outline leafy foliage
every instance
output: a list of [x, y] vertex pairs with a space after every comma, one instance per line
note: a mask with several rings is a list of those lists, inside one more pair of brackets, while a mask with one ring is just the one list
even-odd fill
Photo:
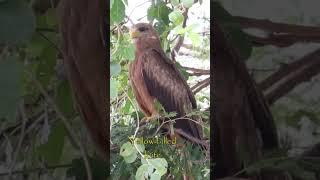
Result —
[[[62, 179], [66, 174], [67, 163], [71, 163], [71, 167], [67, 173], [70, 177], [73, 176], [77, 179], [86, 179], [84, 167], [78, 155], [79, 150], [65, 127], [55, 109], [48, 101], [44, 95], [42, 90], [48, 94], [57, 108], [62, 114], [72, 125], [78, 129], [77, 135], [82, 135], [85, 131], [84, 127], [76, 111], [70, 87], [65, 75], [63, 63], [61, 66], [60, 34], [58, 32], [56, 8], [52, 6], [45, 8], [40, 12], [32, 8], [31, 3], [25, 0], [5, 0], [0, 2], [0, 81], [1, 85], [0, 92], [0, 134], [0, 147], [8, 150], [1, 152], [1, 156], [6, 158], [0, 161], [0, 167], [12, 167], [11, 171], [16, 173], [14, 180], [27, 175], [29, 179], [43, 179], [43, 173], [47, 178]], [[98, 163], [96, 161], [92, 163], [92, 170], [97, 178], [96, 179], [106, 178], [107, 173], [105, 171], [106, 167], [105, 162]], [[93, 151], [93, 144], [87, 143], [87, 148], [89, 152]], [[1, 168], [2, 173], [6, 173], [10, 170]], [[33, 172], [28, 172], [28, 169], [40, 169]], [[81, 140], [90, 142], [87, 136]], [[39, 174], [39, 170], [45, 170]]]
[[[56, 111], [56, 107], [69, 122], [77, 129], [77, 133], [86, 146], [89, 154], [93, 154], [94, 149], [87, 136], [83, 136], [86, 132], [78, 114], [71, 90], [64, 71], [64, 67], [61, 59], [61, 37], [58, 27], [57, 8], [51, 5], [39, 11], [29, 5], [35, 2], [24, 0], [5, 0], [0, 2], [0, 57], [0, 81], [1, 85], [0, 94], [0, 119], [1, 125], [0, 144], [5, 150], [0, 155], [6, 159], [0, 161], [2, 167], [12, 167], [14, 172], [20, 177], [28, 175], [30, 179], [40, 179], [45, 176], [54, 179], [61, 179], [66, 176], [73, 177], [78, 180], [86, 179], [86, 168], [83, 161], [79, 156], [78, 148], [67, 129], [61, 121], [61, 117]], [[128, 138], [132, 136], [136, 129], [136, 122], [144, 116], [138, 111], [128, 79], [128, 64], [134, 60], [134, 54], [135, 50], [128, 33], [128, 29], [124, 25], [128, 19], [124, 13], [128, 5], [126, 0], [110, 0], [110, 16], [111, 20], [110, 27], [110, 55], [110, 85], [111, 123], [112, 141], [119, 146], [111, 156], [113, 177], [128, 177], [132, 178], [146, 176], [151, 179], [159, 179], [169, 173], [178, 178], [182, 176], [182, 170], [187, 171], [183, 158], [177, 160], [179, 151], [173, 147], [161, 146], [146, 146], [139, 144], [132, 144]], [[193, 26], [181, 27], [184, 17], [179, 7], [191, 7], [194, 2], [186, 1], [167, 3], [159, 0], [149, 7], [147, 16], [154, 24], [161, 37], [161, 42], [166, 52], [170, 52], [174, 43], [174, 37], [169, 37], [171, 32], [176, 37], [181, 34], [189, 37], [195, 45], [200, 47], [201, 37], [196, 34]], [[94, 179], [106, 179], [108, 164], [90, 155], [89, 160]], [[156, 158], [144, 157], [139, 153], [151, 152], [160, 150], [164, 157]], [[202, 178], [203, 170], [208, 169], [208, 164], [203, 163], [198, 168], [194, 168], [192, 173]], [[148, 133], [154, 133], [160, 122], [153, 122], [141, 129], [149, 129]], [[172, 30], [178, 26], [186, 30], [179, 35]], [[50, 104], [43, 93], [43, 89], [52, 99], [55, 107]], [[186, 79], [190, 78], [188, 73], [183, 67], [178, 65]], [[26, 170], [35, 168], [40, 170], [30, 172]], [[193, 153], [194, 149], [190, 147], [186, 151]], [[139, 131], [136, 135], [141, 136], [143, 131]], [[20, 137], [23, 144], [19, 147]], [[17, 157], [12, 158], [17, 152]], [[39, 83], [42, 89], [38, 88]], [[173, 115], [165, 114], [169, 117]]]
[[[110, 82], [111, 108], [111, 140], [115, 150], [112, 154], [111, 165], [112, 163], [111, 174], [113, 179], [161, 179], [167, 177], [169, 174], [180, 180], [184, 174], [191, 174], [195, 177], [202, 179], [208, 178], [208, 174], [204, 177], [204, 171], [208, 170], [208, 163], [203, 162], [196, 168], [189, 169], [188, 164], [193, 164], [190, 162], [186, 162], [188, 158], [183, 155], [192, 153], [190, 161], [207, 158], [199, 150], [190, 145], [186, 149], [182, 150], [167, 144], [141, 144], [135, 138], [145, 138], [149, 137], [166, 138], [161, 132], [156, 132], [161, 123], [157, 120], [151, 122], [137, 129], [137, 123], [143, 116], [139, 110], [133, 96], [131, 87], [129, 86], [128, 75], [128, 68], [129, 64], [134, 58], [134, 52], [135, 50], [128, 33], [128, 28], [121, 24], [128, 19], [123, 16], [121, 22], [115, 23], [111, 28], [111, 57], [110, 62], [111, 78]], [[193, 46], [200, 46], [201, 38], [199, 34], [194, 32], [196, 24], [184, 27], [182, 25], [185, 17], [183, 16], [181, 7], [185, 7], [189, 8], [193, 5], [193, 1], [186, 1], [166, 3], [161, 0], [157, 0], [147, 9], [147, 19], [152, 23], [160, 36], [162, 47], [168, 54], [175, 44], [174, 37], [183, 36], [187, 36], [192, 42]], [[156, 103], [156, 107], [163, 117], [174, 118], [176, 112], [166, 113], [160, 103]], [[190, 75], [179, 62], [175, 62], [182, 75], [188, 80]], [[110, 14], [111, 18], [117, 18], [117, 16], [111, 12]], [[112, 1], [113, 5], [117, 0]], [[180, 28], [178, 32], [174, 31]], [[173, 37], [169, 37], [171, 33]], [[202, 111], [199, 115], [203, 115]]]

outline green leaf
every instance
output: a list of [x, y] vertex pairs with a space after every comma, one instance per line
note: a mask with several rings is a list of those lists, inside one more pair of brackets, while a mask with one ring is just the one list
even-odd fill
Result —
[[119, 64], [115, 63], [111, 63], [110, 66], [110, 76], [114, 76], [118, 75], [121, 71], [121, 66]]
[[143, 164], [137, 169], [135, 177], [136, 180], [145, 180], [146, 177], [147, 179], [149, 174], [148, 173], [149, 166], [148, 164]]
[[113, 24], [117, 24], [121, 22], [125, 17], [125, 6], [122, 1], [123, 0], [113, 0], [112, 6], [111, 8], [110, 15], [111, 23]]
[[110, 100], [112, 101], [117, 97], [118, 93], [118, 81], [114, 80], [116, 79], [111, 79], [110, 82]]
[[134, 162], [135, 161], [137, 157], [137, 153], [133, 153], [128, 156], [124, 156], [124, 158], [125, 162], [129, 164]]
[[149, 21], [153, 21], [155, 19], [161, 22], [165, 22], [163, 23], [167, 25], [169, 24], [169, 20], [168, 16], [171, 10], [170, 8], [166, 6], [166, 4], [162, 1], [157, 1], [159, 2], [149, 8], [147, 12], [147, 17]]
[[69, 85], [68, 80], [67, 82], [66, 80], [58, 84], [55, 101], [59, 108], [67, 118], [71, 118], [74, 114], [75, 112], [73, 106], [74, 106], [71, 91], [71, 89]]
[[58, 20], [56, 12], [56, 9], [55, 8], [51, 8], [47, 10], [46, 13], [46, 21], [47, 25], [53, 27], [51, 26], [56, 26], [58, 24]]
[[182, 75], [187, 81], [189, 78], [189, 73], [183, 68], [179, 62], [176, 62], [175, 64]]
[[18, 61], [18, 57], [14, 56], [11, 56], [5, 59], [0, 59], [0, 82], [1, 86], [0, 91], [0, 118], [4, 118], [13, 119], [18, 103], [20, 96], [22, 92], [21, 81], [21, 77], [23, 68], [21, 64]]
[[114, 2], [114, 0], [110, 0], [110, 7], [112, 7]]
[[149, 163], [157, 170], [155, 172], [159, 174], [161, 176], [165, 174], [166, 174], [167, 170], [168, 164], [166, 160], [167, 159], [161, 158], [157, 158], [153, 159], [148, 159]]
[[185, 33], [186, 31], [186, 29], [181, 26], [183, 25], [180, 25], [176, 26], [173, 30], [173, 32], [176, 34], [180, 34], [180, 35]]
[[155, 110], [156, 108], [157, 112], [160, 112], [164, 110], [164, 108], [160, 102], [156, 99], [154, 102]]
[[34, 58], [39, 57], [41, 54], [43, 50], [46, 46], [47, 44], [44, 39], [37, 34], [34, 34], [30, 42], [28, 44], [27, 42], [26, 49], [26, 53], [29, 57]]
[[201, 38], [199, 34], [194, 32], [189, 32], [187, 33], [188, 39], [189, 37], [192, 42], [192, 44], [194, 47], [198, 47], [200, 44], [200, 40]]
[[120, 151], [120, 155], [124, 157], [132, 155], [132, 154], [136, 154], [136, 151], [134, 146], [129, 142], [125, 143], [121, 146]]
[[171, 4], [174, 6], [176, 6], [180, 4], [180, 0], [171, 0]]
[[175, 24], [175, 25], [179, 25], [182, 24], [182, 23], [184, 19], [184, 17], [180, 11], [176, 10], [175, 10], [169, 14], [169, 20]]
[[112, 61], [117, 61], [128, 60], [133, 61], [135, 57], [135, 47], [131, 41], [127, 33], [125, 36], [121, 36], [120, 38], [120, 42], [117, 45], [116, 52], [115, 50], [114, 55]]
[[144, 144], [140, 144], [136, 143], [136, 141], [139, 139], [135, 139], [135, 143], [136, 146], [138, 150], [142, 153], [144, 152], [145, 148]]
[[27, 3], [26, 1], [22, 0], [9, 0], [0, 3], [0, 22], [1, 26], [0, 31], [0, 44], [2, 43], [15, 44], [27, 42], [31, 37], [35, 29], [35, 17], [31, 8]]
[[60, 121], [58, 121], [53, 127], [51, 130], [48, 140], [49, 141], [45, 144], [40, 145], [37, 150], [39, 155], [44, 157], [46, 161], [50, 164], [57, 164], [60, 160], [63, 150], [66, 132], [65, 128], [62, 122]]
[[161, 180], [161, 175], [159, 175], [159, 174], [155, 172], [156, 173], [152, 173], [150, 177], [150, 180]]
[[123, 114], [128, 114], [132, 111], [129, 111], [133, 108], [131, 108], [131, 104], [129, 100], [127, 100], [124, 106], [121, 110]]
[[[166, 36], [163, 38], [166, 39], [168, 32], [168, 26], [167, 26], [163, 23], [159, 22], [155, 22], [154, 25], [154, 27], [158, 34], [162, 36]], [[162, 38], [161, 36], [160, 38]]]
[[181, 2], [185, 8], [189, 8], [193, 5], [194, 1], [195, 0], [181, 0]]
[[49, 83], [55, 72], [55, 70], [54, 68], [56, 64], [56, 49], [51, 46], [49, 46], [44, 49], [43, 50], [40, 56], [40, 61], [36, 71], [36, 75], [38, 80], [42, 83], [42, 85], [46, 87]]
[[123, 59], [133, 61], [135, 57], [135, 48], [133, 44], [131, 43], [125, 43], [127, 44], [122, 44], [124, 45], [120, 48], [124, 48], [122, 50], [122, 57]]

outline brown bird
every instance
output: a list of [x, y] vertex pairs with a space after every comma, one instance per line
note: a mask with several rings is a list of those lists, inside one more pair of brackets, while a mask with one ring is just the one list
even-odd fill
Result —
[[[154, 101], [157, 100], [164, 108], [166, 112], [177, 112], [176, 118], [185, 116], [188, 113], [192, 111], [192, 109], [196, 109], [196, 102], [193, 94], [186, 81], [174, 64], [165, 54], [161, 46], [159, 37], [152, 25], [145, 23], [139, 23], [134, 25], [130, 31], [133, 40], [136, 48], [135, 59], [129, 66], [129, 76], [134, 94], [137, 102], [141, 110], [145, 115], [144, 119], [149, 120], [158, 116], [159, 112], [156, 110]], [[174, 125], [175, 129], [180, 129], [189, 135], [198, 139], [202, 140], [202, 130], [200, 126], [194, 122], [186, 119], [178, 119]]]

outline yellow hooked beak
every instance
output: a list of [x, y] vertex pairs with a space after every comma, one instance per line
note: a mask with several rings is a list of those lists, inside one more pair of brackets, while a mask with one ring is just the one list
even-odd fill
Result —
[[131, 30], [130, 33], [131, 38], [133, 39], [139, 37], [140, 35], [139, 31], [135, 30]]

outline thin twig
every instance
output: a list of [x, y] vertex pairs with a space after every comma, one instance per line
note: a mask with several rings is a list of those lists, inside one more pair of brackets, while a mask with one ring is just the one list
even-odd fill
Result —
[[202, 69], [195, 68], [183, 66], [181, 67], [188, 71], [191, 71], [201, 73], [209, 73], [210, 75], [210, 70]]
[[137, 119], [137, 127], [135, 131], [133, 139], [134, 138], [135, 138], [137, 133], [139, 129], [139, 123], [140, 119], [139, 118], [138, 111], [133, 102], [125, 90], [122, 88], [122, 90], [126, 95], [131, 104], [135, 111]]
[[160, 130], [163, 125], [164, 127], [164, 124], [171, 122], [176, 122], [174, 121], [183, 119], [188, 120], [200, 125], [201, 126], [205, 128], [209, 129], [209, 127], [207, 127], [203, 124], [197, 121], [192, 119], [185, 116], [184, 117], [180, 117], [178, 118], [172, 119], [162, 122], [162, 123], [157, 129], [155, 133], [156, 134], [157, 134], [159, 130]]
[[[172, 50], [171, 53], [171, 57], [172, 61], [175, 61], [175, 53], [178, 53], [182, 44], [183, 44], [184, 39], [184, 35], [179, 35], [179, 37], [176, 44]], [[182, 28], [185, 28], [186, 26], [186, 24], [188, 16], [188, 8], [185, 8], [183, 12], [182, 11], [182, 15], [184, 16], [183, 24], [182, 22]]]
[[150, 2], [150, 0], [148, 0], [144, 2], [135, 6], [129, 14], [129, 16], [130, 18], [132, 14], [135, 10], [135, 9], [143, 5], [148, 2]]
[[193, 90], [193, 94], [195, 94], [199, 92], [203, 89], [210, 85], [210, 77], [208, 78], [202, 81], [204, 82], [199, 86]]
[[55, 111], [64, 124], [67, 130], [72, 138], [76, 143], [79, 146], [82, 157], [84, 161], [85, 166], [88, 178], [88, 180], [92, 180], [92, 175], [89, 161], [83, 145], [79, 140], [76, 135], [75, 131], [72, 128], [70, 124], [67, 119], [60, 110], [50, 96], [46, 91], [39, 81], [35, 78], [31, 72], [27, 71], [26, 72], [32, 81], [37, 87], [45, 98], [48, 103]]
[[14, 154], [13, 158], [11, 162], [11, 164], [9, 168], [9, 178], [12, 174], [12, 169], [13, 169], [19, 153], [21, 148], [22, 143], [25, 136], [25, 130], [27, 119], [25, 112], [24, 105], [24, 101], [22, 101], [19, 107], [19, 109], [22, 121], [21, 133], [16, 150]]
[[[200, 87], [204, 88], [205, 87], [210, 84], [210, 77], [207, 78], [199, 82], [195, 85], [192, 87], [191, 88], [192, 91], [194, 91], [198, 88]], [[205, 86], [203, 87], [202, 86], [205, 84]]]
[[52, 46], [53, 47], [61, 54], [63, 54], [61, 49], [53, 42], [46, 36], [42, 33], [42, 32], [38, 31], [37, 32], [41, 37], [49, 42]]

